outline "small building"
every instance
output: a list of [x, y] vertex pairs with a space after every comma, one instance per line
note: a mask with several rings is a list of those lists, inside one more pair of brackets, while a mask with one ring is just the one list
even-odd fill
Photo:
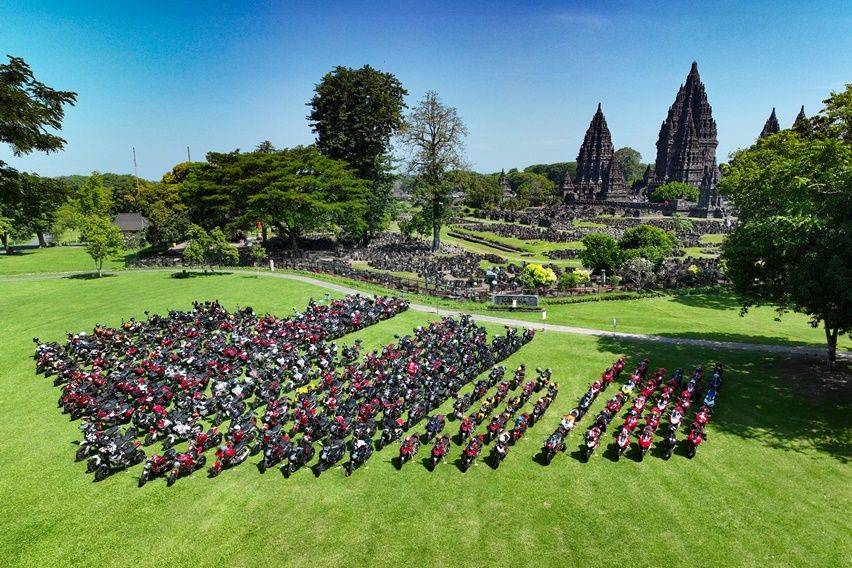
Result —
[[133, 213], [121, 213], [115, 216], [113, 220], [113, 224], [118, 227], [128, 245], [133, 244], [139, 245], [144, 239], [145, 235], [145, 231], [150, 224], [149, 220], [139, 213], [135, 212]]

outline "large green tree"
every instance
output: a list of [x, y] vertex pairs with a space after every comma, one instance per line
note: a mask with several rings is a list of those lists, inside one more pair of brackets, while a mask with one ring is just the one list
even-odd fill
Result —
[[665, 258], [672, 252], [677, 243], [675, 235], [660, 228], [651, 225], [641, 224], [626, 230], [623, 234], [618, 243], [624, 254], [626, 259], [645, 258], [656, 266], [660, 265]]
[[515, 196], [512, 204], [515, 208], [534, 207], [548, 205], [555, 203], [557, 199], [556, 185], [546, 176], [526, 170], [522, 172], [512, 169], [507, 174], [507, 178]]
[[446, 176], [448, 171], [466, 169], [464, 161], [464, 139], [468, 132], [456, 109], [445, 105], [434, 91], [428, 91], [408, 116], [406, 126], [401, 135], [401, 139], [408, 152], [407, 164], [409, 172], [414, 178], [413, 193], [416, 210], [412, 224], [419, 229], [428, 227], [432, 234], [432, 252], [440, 250], [440, 232], [444, 223], [452, 215], [453, 205], [450, 194], [454, 186]]
[[646, 165], [641, 162], [642, 157], [640, 152], [630, 147], [622, 147], [615, 151], [614, 156], [629, 186], [633, 182], [642, 178]]
[[268, 224], [280, 235], [288, 239], [293, 250], [298, 250], [298, 238], [308, 231], [325, 230], [340, 232], [352, 237], [362, 236], [365, 226], [364, 217], [369, 189], [368, 182], [355, 176], [344, 161], [332, 159], [322, 154], [314, 147], [297, 147], [269, 154], [263, 163], [265, 168], [249, 178], [237, 181], [234, 187], [234, 194], [245, 200], [245, 210], [238, 222], [244, 226], [250, 225], [258, 221]]
[[[67, 91], [58, 91], [37, 80], [28, 64], [23, 59], [10, 56], [7, 63], [0, 64], [0, 143], [9, 144], [14, 155], [19, 156], [39, 151], [48, 153], [61, 150], [66, 141], [56, 133], [61, 127], [66, 105], [75, 105], [77, 94]], [[24, 192], [27, 186], [22, 181], [17, 171], [0, 160], [0, 215], [3, 219], [4, 230], [0, 231], [0, 238], [9, 253], [9, 239], [21, 235], [13, 234], [20, 229], [27, 219], [41, 213], [28, 211], [29, 202]]]
[[598, 274], [602, 271], [608, 272], [610, 276], [614, 276], [624, 262], [624, 254], [615, 239], [608, 235], [601, 233], [591, 233], [584, 236], [581, 241], [585, 248], [579, 252], [579, 257], [584, 267]]
[[483, 209], [499, 204], [501, 197], [501, 192], [498, 180], [498, 175], [490, 174], [483, 174], [473, 171], [455, 170], [447, 173], [448, 179], [456, 188], [464, 193], [464, 205], [478, 209]]
[[390, 174], [391, 160], [390, 154], [391, 138], [403, 127], [406, 90], [393, 74], [379, 71], [367, 65], [358, 69], [340, 66], [325, 75], [315, 89], [315, 94], [308, 104], [311, 108], [308, 118], [317, 137], [316, 144], [321, 153], [333, 159], [347, 161], [358, 177], [372, 182], [367, 200], [368, 207], [363, 217], [365, 225], [364, 236], [367, 240], [388, 225], [392, 208], [391, 187], [394, 177]]
[[557, 187], [561, 185], [567, 172], [573, 178], [576, 174], [576, 162], [561, 162], [550, 164], [535, 164], [525, 168], [523, 172], [529, 172], [545, 176]]
[[790, 310], [810, 315], [813, 326], [821, 325], [825, 331], [829, 365], [835, 365], [837, 337], [852, 332], [852, 225], [852, 85], [848, 85], [843, 93], [833, 93], [825, 102], [825, 107], [811, 122], [808, 128], [788, 130], [760, 139], [750, 148], [736, 152], [726, 168], [719, 189], [733, 201], [739, 212], [739, 224], [723, 245], [726, 273], [742, 301], [744, 311], [753, 306], [765, 304], [775, 305], [780, 314]]

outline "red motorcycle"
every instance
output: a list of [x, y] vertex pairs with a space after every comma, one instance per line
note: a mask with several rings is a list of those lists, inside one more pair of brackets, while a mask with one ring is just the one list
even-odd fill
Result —
[[448, 453], [450, 445], [450, 439], [448, 435], [444, 435], [436, 441], [431, 451], [431, 468], [433, 471], [436, 466]]
[[170, 487], [179, 477], [184, 477], [199, 469], [203, 468], [206, 463], [206, 458], [203, 454], [199, 454], [192, 450], [187, 452], [178, 454], [174, 462], [174, 466], [167, 477], [167, 483]]
[[483, 435], [478, 435], [471, 440], [465, 449], [462, 456], [462, 471], [466, 471], [474, 462], [482, 450], [484, 443], [483, 441], [484, 437]]
[[620, 431], [616, 439], [616, 460], [617, 462], [626, 451], [629, 447], [630, 443], [630, 435], [631, 431], [624, 427]]
[[690, 432], [687, 438], [687, 451], [686, 453], [688, 458], [692, 459], [696, 454], [698, 446], [703, 442], [704, 436], [702, 431], [697, 428], [693, 428]]
[[229, 440], [225, 445], [218, 448], [215, 453], [216, 460], [210, 470], [210, 477], [216, 477], [225, 468], [233, 467], [243, 462], [249, 457], [250, 451], [248, 440], [244, 440], [236, 445]]
[[406, 438], [400, 446], [399, 459], [398, 463], [400, 468], [408, 461], [412, 459], [415, 454], [419, 451], [420, 443], [419, 435], [411, 435]]
[[599, 443], [601, 435], [601, 429], [597, 426], [595, 426], [587, 432], [585, 442], [583, 448], [583, 461], [587, 462]]
[[143, 487], [149, 481], [161, 475], [163, 475], [172, 467], [176, 454], [175, 450], [169, 449], [163, 454], [154, 454], [146, 460], [139, 478], [138, 486]]
[[654, 432], [650, 426], [646, 426], [643, 430], [638, 439], [638, 444], [640, 452], [640, 461], [642, 461], [649, 450], [653, 440]]

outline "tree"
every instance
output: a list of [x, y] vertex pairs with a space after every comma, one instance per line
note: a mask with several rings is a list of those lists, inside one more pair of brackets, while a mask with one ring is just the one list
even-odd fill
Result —
[[640, 257], [629, 259], [624, 266], [623, 273], [624, 280], [629, 283], [634, 284], [638, 290], [642, 290], [648, 285], [652, 284], [656, 279], [653, 263], [650, 260]]
[[0, 64], [0, 141], [10, 145], [15, 156], [20, 156], [37, 150], [48, 153], [60, 150], [65, 146], [65, 140], [51, 131], [61, 129], [65, 105], [74, 105], [76, 101], [76, 93], [65, 91], [57, 91], [36, 80], [29, 66], [23, 59], [10, 56], [8, 63]]
[[83, 231], [83, 238], [86, 242], [86, 253], [94, 260], [99, 278], [102, 275], [104, 259], [121, 252], [124, 244], [122, 235], [118, 227], [113, 224], [109, 218], [94, 216], [87, 219]]
[[688, 183], [673, 181], [664, 184], [654, 189], [649, 197], [651, 201], [656, 202], [675, 201], [679, 199], [683, 199], [687, 201], [697, 201], [699, 196], [699, 189]]
[[486, 175], [471, 171], [457, 170], [453, 170], [446, 175], [453, 186], [464, 193], [464, 201], [465, 205], [477, 209], [484, 209], [499, 203], [501, 196], [501, 192], [498, 181], [498, 175]]
[[[76, 93], [64, 91], [57, 91], [36, 80], [30, 68], [23, 59], [9, 56], [8, 63], [0, 64], [0, 142], [10, 145], [13, 155], [19, 156], [38, 151], [49, 153], [61, 150], [66, 141], [54, 132], [61, 128], [66, 105], [75, 105]], [[32, 216], [26, 208], [27, 203], [22, 194], [22, 187], [18, 172], [0, 160], [0, 217], [5, 218], [0, 236], [7, 253], [10, 253], [10, 240], [16, 237], [16, 231], [22, 230], [22, 221]]]
[[610, 236], [602, 233], [589, 233], [583, 237], [581, 241], [585, 248], [579, 252], [579, 257], [584, 267], [590, 270], [594, 273], [599, 274], [603, 271], [607, 271], [610, 275], [614, 275], [621, 267], [624, 255], [616, 240]]
[[532, 289], [544, 288], [557, 282], [557, 278], [555, 273], [551, 268], [532, 263], [525, 266], [519, 278], [520, 281], [525, 288]]
[[630, 147], [624, 147], [616, 150], [614, 156], [623, 174], [628, 185], [637, 180], [641, 179], [645, 170], [646, 164], [641, 163], [642, 156], [638, 151]]
[[227, 242], [224, 232], [220, 228], [215, 228], [208, 233], [201, 226], [193, 225], [188, 230], [189, 240], [183, 254], [184, 263], [191, 266], [202, 266], [205, 272], [209, 269], [213, 271], [213, 266], [229, 266], [239, 264], [239, 253], [236, 247]]
[[408, 92], [393, 74], [379, 71], [368, 65], [358, 69], [340, 66], [325, 75], [315, 89], [315, 93], [309, 104], [311, 111], [308, 118], [317, 137], [316, 146], [322, 154], [333, 159], [346, 161], [354, 170], [357, 177], [373, 182], [369, 189], [368, 206], [364, 216], [365, 227], [364, 238], [369, 239], [388, 226], [394, 204], [391, 194], [393, 177], [390, 173], [390, 153], [391, 139], [404, 125], [403, 112], [406, 107], [404, 99]]
[[419, 226], [429, 225], [432, 232], [432, 253], [440, 250], [440, 233], [442, 225], [451, 214], [453, 205], [450, 196], [452, 186], [444, 176], [449, 170], [464, 169], [464, 139], [468, 132], [455, 108], [444, 105], [435, 92], [429, 90], [408, 116], [406, 128], [401, 132], [401, 141], [408, 151], [408, 169], [414, 177], [414, 202], [418, 209], [415, 215], [420, 218]]
[[739, 211], [739, 224], [722, 245], [726, 274], [740, 298], [744, 312], [753, 306], [774, 304], [780, 315], [790, 310], [810, 315], [812, 325], [824, 327], [829, 365], [835, 366], [837, 337], [852, 332], [852, 245], [852, 120], [852, 86], [847, 85], [845, 92], [831, 94], [823, 109], [801, 133], [789, 129], [762, 139], [750, 148], [736, 152], [726, 168], [720, 190], [732, 200]]
[[659, 266], [662, 262], [672, 251], [677, 243], [676, 237], [671, 233], [654, 226], [642, 224], [626, 230], [619, 241], [619, 246], [627, 259], [642, 258], [648, 259], [655, 266]]
[[39, 176], [35, 174], [22, 174], [21, 179], [21, 191], [22, 209], [26, 217], [20, 221], [38, 236], [39, 247], [47, 246], [45, 235], [55, 222], [58, 209], [65, 203], [68, 198], [67, 186], [58, 180]]
[[557, 284], [558, 289], [563, 291], [576, 288], [590, 281], [589, 275], [584, 272], [574, 270], [572, 271], [564, 271], [559, 277]]
[[576, 174], [576, 162], [561, 162], [550, 164], [537, 164], [526, 167], [523, 172], [535, 173], [547, 177], [556, 187], [560, 187], [564, 180], [566, 172], [573, 178]]
[[507, 177], [515, 195], [515, 205], [517, 208], [534, 207], [553, 204], [557, 200], [556, 186], [549, 178], [543, 175], [528, 171], [520, 172], [514, 169], [508, 172]]
[[364, 215], [367, 206], [368, 182], [358, 178], [349, 170], [345, 162], [326, 157], [313, 147], [298, 147], [269, 155], [262, 173], [247, 180], [242, 180], [237, 183], [235, 194], [246, 196], [245, 212], [237, 222], [245, 227], [259, 221], [274, 227], [277, 233], [289, 240], [293, 251], [298, 250], [298, 238], [306, 232], [314, 230], [335, 230], [356, 238], [362, 235], [365, 228]]
[[151, 223], [146, 230], [146, 240], [153, 245], [177, 242], [185, 235], [190, 224], [187, 209], [181, 198], [179, 184], [159, 183], [149, 183], [142, 184], [137, 197], [139, 211]]

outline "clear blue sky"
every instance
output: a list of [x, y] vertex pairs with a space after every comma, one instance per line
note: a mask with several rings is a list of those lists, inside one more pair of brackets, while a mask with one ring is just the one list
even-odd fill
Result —
[[813, 113], [828, 93], [852, 81], [852, 2], [846, 1], [770, 2], [396, 2], [383, 5], [378, 2], [106, 2], [1, 0], [0, 5], [0, 53], [24, 57], [41, 80], [54, 87], [79, 92], [79, 104], [68, 111], [63, 134], [69, 142], [64, 153], [16, 158], [0, 147], [0, 158], [19, 168], [50, 175], [99, 171], [132, 172], [131, 146], [137, 147], [140, 176], [157, 179], [191, 149], [194, 160], [211, 150], [249, 149], [265, 138], [281, 147], [312, 142], [313, 138], [305, 117], [314, 84], [335, 65], [359, 66], [369, 64], [397, 75], [409, 91], [410, 105], [431, 88], [458, 110], [470, 129], [467, 156], [476, 170], [491, 171], [536, 163], [574, 160], [598, 100], [602, 103], [616, 146], [633, 146], [652, 162], [658, 129], [693, 59], [697, 59], [718, 126], [720, 157], [753, 141], [774, 105], [783, 127], [791, 123], [801, 103]]

